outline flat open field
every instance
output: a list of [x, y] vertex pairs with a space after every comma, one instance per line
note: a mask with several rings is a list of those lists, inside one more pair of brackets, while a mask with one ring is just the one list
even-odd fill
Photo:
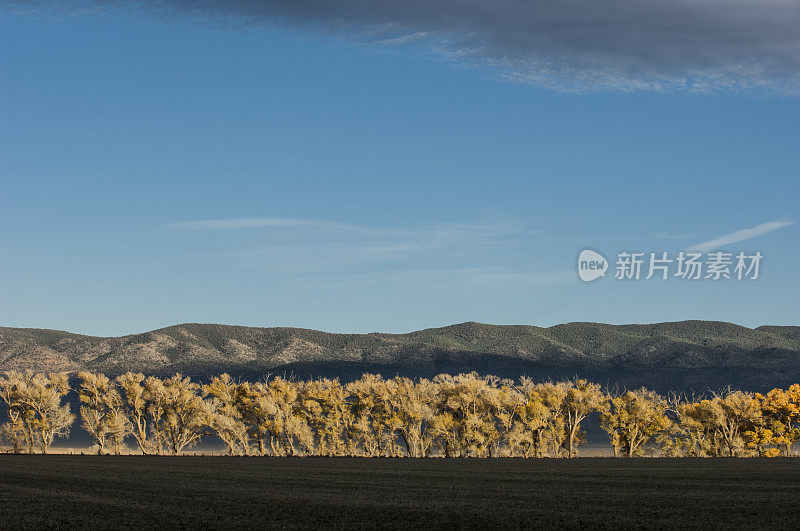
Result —
[[494, 459], [470, 460], [420, 459], [280, 458], [96, 456], [0, 456], [0, 525], [4, 527], [217, 527], [367, 527], [416, 528], [432, 526], [450, 528], [563, 526], [622, 527], [796, 527], [800, 521], [800, 459], [620, 459], [528, 460]]

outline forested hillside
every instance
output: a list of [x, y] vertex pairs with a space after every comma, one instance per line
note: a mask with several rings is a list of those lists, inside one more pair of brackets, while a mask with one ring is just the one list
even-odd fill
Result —
[[724, 322], [686, 321], [643, 325], [613, 325], [593, 323], [568, 323], [547, 328], [518, 325], [489, 325], [472, 322], [402, 334], [338, 334], [295, 328], [264, 328], [206, 324], [182, 324], [140, 334], [111, 338], [93, 337], [52, 330], [0, 328], [0, 370], [67, 371], [91, 370], [111, 375], [132, 371], [165, 375], [178, 372], [202, 378], [225, 371], [235, 376], [259, 377], [267, 372], [302, 377], [325, 376], [351, 380], [366, 372], [429, 378], [437, 374], [474, 371], [506, 377], [527, 375], [537, 379], [559, 379], [578, 375], [606, 384], [633, 387], [645, 385], [658, 390], [720, 388], [728, 385], [751, 390], [763, 390], [800, 381], [800, 326], [765, 326], [752, 329]]

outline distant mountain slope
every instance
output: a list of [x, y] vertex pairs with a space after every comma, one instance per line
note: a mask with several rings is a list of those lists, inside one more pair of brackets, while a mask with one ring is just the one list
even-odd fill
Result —
[[101, 338], [49, 330], [0, 327], [0, 370], [71, 371], [86, 369], [113, 375], [130, 370], [154, 374], [180, 372], [200, 377], [223, 371], [254, 378], [267, 373], [292, 373], [301, 377], [321, 375], [350, 379], [366, 371], [387, 375], [432, 376], [441, 372], [477, 371], [507, 377], [561, 378], [578, 375], [621, 386], [647, 385], [659, 389], [703, 389], [728, 385], [745, 388], [758, 389], [800, 381], [800, 326], [765, 326], [753, 329], [723, 322], [685, 321], [642, 325], [613, 325], [593, 323], [568, 323], [547, 328], [517, 325], [489, 325], [472, 322], [402, 334], [336, 334], [296, 328], [263, 328], [207, 324], [181, 324], [141, 334], [112, 338]]

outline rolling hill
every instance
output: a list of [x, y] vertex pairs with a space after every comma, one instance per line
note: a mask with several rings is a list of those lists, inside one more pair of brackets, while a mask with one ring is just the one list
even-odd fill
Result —
[[402, 334], [339, 334], [293, 328], [263, 328], [209, 324], [182, 324], [140, 334], [109, 338], [87, 336], [52, 330], [0, 327], [0, 370], [68, 371], [91, 370], [113, 375], [131, 370], [151, 374], [182, 373], [201, 378], [220, 372], [257, 379], [267, 373], [303, 376], [336, 376], [346, 380], [367, 372], [431, 377], [442, 372], [476, 371], [506, 377], [526, 375], [539, 379], [583, 376], [605, 384], [632, 387], [644, 385], [663, 391], [668, 389], [701, 391], [730, 385], [744, 389], [759, 390], [800, 381], [800, 326], [764, 326], [753, 329], [725, 322], [685, 321], [642, 325], [613, 325], [593, 323], [569, 323], [546, 328], [521, 325], [489, 325], [472, 322]]

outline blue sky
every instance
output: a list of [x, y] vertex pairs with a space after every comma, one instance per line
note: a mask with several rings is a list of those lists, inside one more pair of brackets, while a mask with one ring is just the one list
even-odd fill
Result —
[[[547, 325], [577, 320], [620, 323], [699, 319], [725, 320], [747, 325], [800, 324], [798, 201], [800, 197], [800, 99], [784, 90], [687, 89], [598, 85], [560, 73], [552, 83], [521, 76], [498, 61], [452, 61], [452, 53], [427, 45], [385, 39], [378, 43], [322, 31], [298, 21], [245, 25], [192, 16], [161, 16], [145, 11], [27, 9], [13, 4], [0, 8], [0, 325], [52, 328], [99, 335], [119, 335], [184, 322], [211, 322], [265, 326], [289, 325], [333, 331], [405, 331], [466, 321]], [[785, 225], [721, 248], [765, 255], [758, 281], [616, 281], [610, 277], [587, 284], [577, 279], [575, 262], [580, 249], [596, 248], [612, 260], [619, 250], [675, 252], [775, 220]]]

